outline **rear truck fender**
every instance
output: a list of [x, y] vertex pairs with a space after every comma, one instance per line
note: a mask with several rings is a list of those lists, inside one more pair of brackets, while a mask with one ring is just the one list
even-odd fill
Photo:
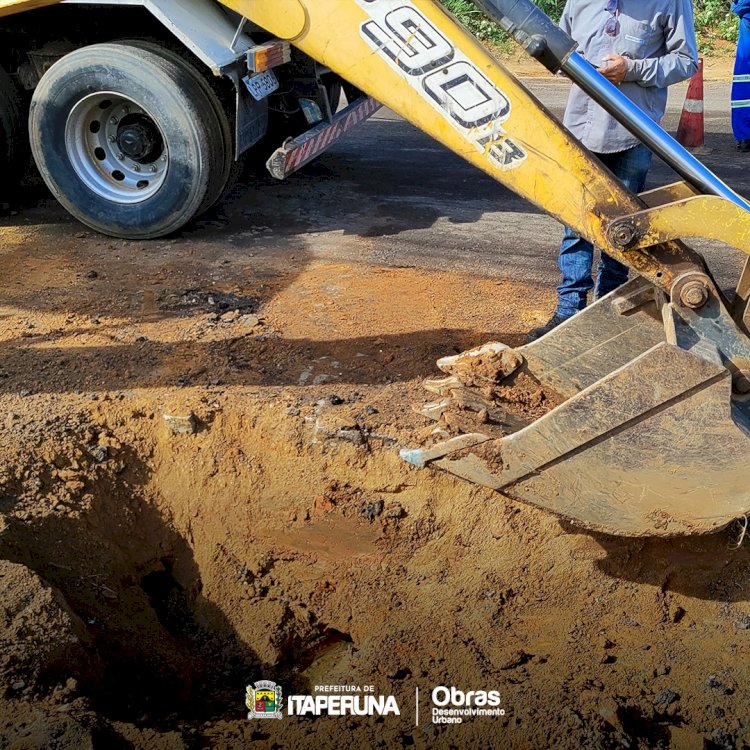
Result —
[[[226, 76], [234, 85], [235, 158], [239, 159], [242, 154], [254, 145], [266, 134], [268, 125], [268, 106], [265, 98], [258, 99], [251, 95], [248, 85], [250, 79], [290, 60], [289, 42], [278, 40], [274, 43], [256, 44], [247, 31], [247, 19], [231, 12], [213, 0], [62, 0], [62, 4], [81, 4], [105, 7], [123, 5], [144, 7], [187, 49], [216, 76]], [[20, 2], [14, 6], [17, 13], [34, 4], [33, 0], [28, 6]], [[4, 10], [0, 0], [0, 16]]]
[[245, 31], [245, 25], [240, 17], [234, 17], [212, 0], [62, 0], [62, 5], [83, 4], [89, 6], [140, 6], [147, 10], [189, 50], [217, 76], [226, 74], [232, 68], [246, 59], [247, 53], [255, 43]]
[[[261, 3], [255, 14], [257, 25], [264, 29], [270, 28], [269, 18], [273, 15], [280, 39], [257, 45], [248, 33], [246, 18], [212, 0], [61, 0], [61, 4], [81, 4], [104, 7], [117, 5], [140, 6], [147, 10], [216, 76], [226, 76], [233, 82], [235, 91], [235, 159], [253, 146], [266, 134], [268, 126], [268, 109], [265, 97], [259, 99], [254, 96], [251, 79], [290, 61], [288, 38], [296, 35], [304, 26], [306, 19], [304, 8], [294, 1], [279, 0], [274, 4]], [[312, 128], [302, 142], [296, 157], [311, 154], [308, 158], [295, 158], [294, 153], [287, 154], [286, 163], [297, 165], [284, 174], [287, 176], [327, 148], [350, 127], [366, 119], [360, 116], [365, 110], [375, 111], [374, 102], [357, 101], [356, 117], [351, 111], [343, 129], [341, 118], [330, 127]], [[0, 0], [0, 15], [20, 12], [41, 5], [50, 5], [54, 3], [29, 0], [11, 3]]]

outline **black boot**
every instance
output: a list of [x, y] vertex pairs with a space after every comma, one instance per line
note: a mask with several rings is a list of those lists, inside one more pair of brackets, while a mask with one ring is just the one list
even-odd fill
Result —
[[557, 312], [542, 326], [534, 329], [529, 332], [527, 336], [527, 343], [530, 343], [540, 338], [570, 318], [561, 316]]
[[736, 149], [741, 152], [746, 152], [750, 151], [750, 140], [741, 140], [737, 142]]

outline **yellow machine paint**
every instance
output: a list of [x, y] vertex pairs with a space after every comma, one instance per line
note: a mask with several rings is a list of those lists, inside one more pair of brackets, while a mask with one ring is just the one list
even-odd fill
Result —
[[7, 16], [24, 11], [56, 4], [60, 0], [2, 0], [0, 3], [0, 17]]

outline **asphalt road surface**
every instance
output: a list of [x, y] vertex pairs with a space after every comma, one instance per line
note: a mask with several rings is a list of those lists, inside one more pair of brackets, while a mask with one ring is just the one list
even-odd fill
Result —
[[[225, 244], [238, 252], [266, 256], [291, 248], [310, 258], [340, 259], [379, 265], [411, 266], [454, 270], [554, 285], [557, 279], [556, 253], [561, 233], [559, 224], [389, 111], [382, 111], [334, 146], [327, 153], [283, 183], [260, 171], [209, 216], [186, 228], [176, 241]], [[706, 144], [710, 152], [701, 158], [738, 192], [750, 195], [750, 155], [735, 152], [729, 124], [729, 84], [706, 82]], [[83, 229], [49, 198], [3, 221], [3, 225], [57, 225], [62, 234], [76, 235]], [[697, 242], [693, 245], [704, 253], [723, 287], [733, 286], [741, 266], [741, 254], [713, 243]], [[528, 78], [526, 83], [547, 107], [561, 116], [570, 86], [564, 79]], [[674, 132], [685, 95], [685, 84], [672, 88], [666, 127]], [[677, 179], [665, 165], [658, 162], [651, 171], [650, 188]]]
[[[282, 184], [260, 180], [250, 216], [266, 228], [265, 241], [282, 238], [303, 244], [312, 257], [356, 259], [375, 264], [411, 265], [456, 270], [554, 284], [557, 278], [556, 253], [561, 231], [559, 224], [389, 111], [382, 111], [316, 161]], [[740, 193], [750, 194], [750, 155], [736, 153], [729, 123], [729, 84], [706, 82], [706, 154], [700, 158]], [[741, 255], [714, 242], [692, 243], [706, 255], [722, 286], [734, 285], [742, 260]], [[527, 86], [557, 115], [561, 117], [570, 85], [563, 79], [527, 79]], [[665, 127], [675, 132], [687, 86], [683, 85], [672, 87]], [[648, 185], [654, 187], [679, 179], [665, 164], [655, 161]], [[229, 204], [224, 211], [229, 215], [234, 208]]]

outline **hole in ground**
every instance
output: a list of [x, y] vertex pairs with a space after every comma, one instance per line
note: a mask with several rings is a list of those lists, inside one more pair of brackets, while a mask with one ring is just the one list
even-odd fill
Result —
[[[298, 692], [308, 691], [311, 679], [324, 679], [331, 664], [348, 664], [355, 649], [351, 636], [324, 614], [332, 587], [315, 576], [370, 549], [380, 532], [360, 517], [361, 496], [337, 495], [337, 511], [322, 526], [300, 521], [290, 535], [276, 536], [275, 530], [287, 525], [289, 496], [305, 497], [311, 483], [323, 484], [324, 471], [315, 455], [294, 486], [283, 450], [296, 452], [295, 442], [278, 433], [277, 416], [249, 443], [268, 459], [261, 472], [259, 461], [247, 461], [232, 447], [247, 439], [247, 404], [228, 423], [212, 413], [196, 413], [196, 419], [212, 428], [191, 436], [172, 436], [161, 417], [144, 405], [130, 405], [118, 424], [131, 436], [132, 445], [124, 445], [107, 429], [68, 419], [46, 427], [44, 443], [23, 459], [24, 479], [4, 485], [8, 525], [0, 535], [0, 557], [25, 565], [62, 593], [84, 632], [88, 658], [64, 664], [42, 684], [27, 683], [41, 700], [49, 694], [49, 686], [76, 678], [78, 692], [97, 713], [109, 720], [168, 730], [183, 722], [195, 724], [215, 719], [245, 720], [244, 687], [259, 679], [273, 679]], [[325, 554], [314, 576], [298, 577], [288, 566], [310, 571], [309, 558], [298, 552], [324, 542]], [[286, 503], [280, 527], [268, 518]], [[107, 404], [108, 419], [117, 407]]]
[[[174, 528], [167, 511], [157, 507], [160, 499], [146, 488], [151, 476], [135, 451], [108, 449], [109, 460], [100, 462], [91, 456], [90, 446], [67, 446], [55, 456], [53, 472], [67, 476], [74, 472], [90, 491], [78, 499], [68, 495], [57, 511], [38, 519], [20, 517], [12, 521], [0, 540], [1, 556], [29, 567], [60, 591], [85, 630], [89, 659], [61, 665], [57, 674], [47, 676], [44, 685], [29, 685], [40, 692], [73, 676], [95, 710], [109, 719], [156, 727], [174, 727], [176, 720], [201, 721], [236, 714], [242, 707], [240, 698], [250, 677], [262, 670], [254, 653], [237, 634], [220, 608], [201, 597], [202, 583], [193, 548]], [[12, 504], [17, 512], [23, 501], [18, 496]], [[34, 623], [39, 630], [52, 625], [40, 621]], [[44, 637], [55, 638], [53, 631]]]

